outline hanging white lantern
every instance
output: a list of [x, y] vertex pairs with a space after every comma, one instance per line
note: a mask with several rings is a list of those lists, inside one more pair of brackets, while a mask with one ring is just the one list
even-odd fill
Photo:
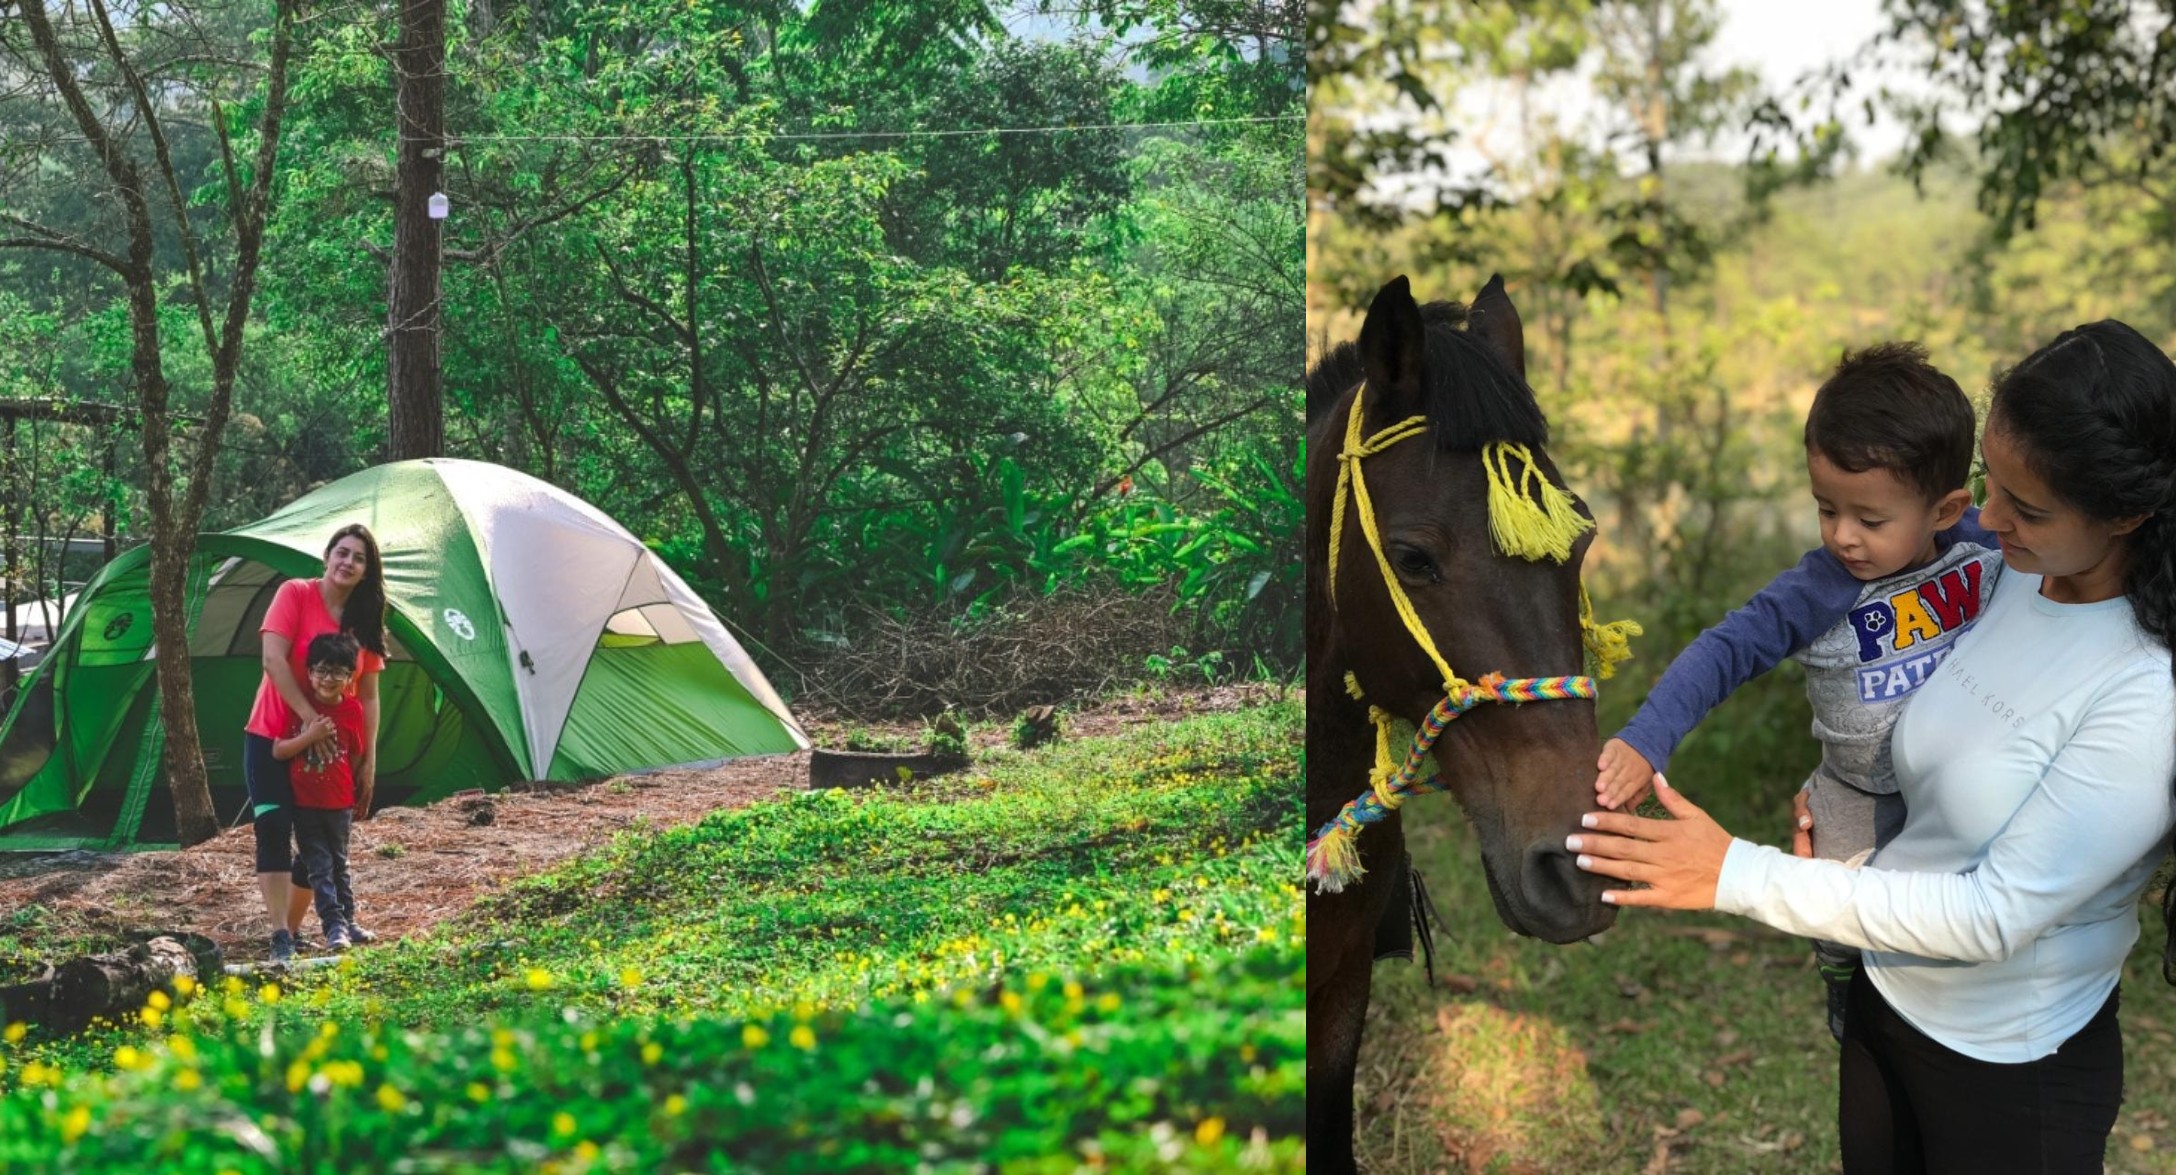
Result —
[[450, 202], [447, 196], [442, 192], [434, 192], [427, 198], [427, 215], [434, 220], [443, 220], [448, 216], [450, 209]]

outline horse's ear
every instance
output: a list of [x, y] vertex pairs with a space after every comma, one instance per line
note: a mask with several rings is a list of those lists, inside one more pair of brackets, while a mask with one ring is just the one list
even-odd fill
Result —
[[1521, 320], [1506, 291], [1501, 275], [1493, 275], [1468, 308], [1468, 331], [1488, 342], [1508, 362], [1521, 379], [1525, 378], [1526, 371]]
[[1358, 341], [1364, 375], [1374, 406], [1394, 419], [1419, 411], [1424, 330], [1418, 307], [1412, 295], [1407, 277], [1400, 275], [1381, 288], [1370, 305]]

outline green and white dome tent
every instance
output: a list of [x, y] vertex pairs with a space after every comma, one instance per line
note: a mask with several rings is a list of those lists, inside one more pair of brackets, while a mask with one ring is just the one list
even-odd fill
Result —
[[[380, 803], [424, 803], [460, 790], [537, 779], [560, 780], [806, 749], [808, 740], [768, 682], [702, 600], [639, 540], [592, 505], [526, 474], [482, 462], [435, 458], [377, 466], [319, 488], [260, 522], [199, 538], [188, 584], [194, 699], [217, 811], [223, 819], [243, 809], [240, 738], [261, 674], [259, 626], [279, 582], [322, 574], [322, 550], [337, 528], [360, 521], [377, 536], [385, 562], [390, 662], [381, 678]], [[43, 662], [0, 725], [0, 850], [162, 846], [175, 840], [171, 797], [163, 783], [150, 619], [148, 548], [116, 558], [85, 587]]]

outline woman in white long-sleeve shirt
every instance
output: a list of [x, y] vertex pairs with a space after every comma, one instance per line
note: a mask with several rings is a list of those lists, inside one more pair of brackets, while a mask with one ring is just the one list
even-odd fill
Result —
[[1908, 814], [1903, 830], [1861, 870], [1735, 840], [1657, 777], [1669, 822], [1598, 811], [1571, 844], [1585, 869], [1645, 885], [1603, 895], [1621, 905], [1722, 909], [1798, 934], [1862, 947], [1866, 964], [1852, 991], [1841, 1065], [1840, 1135], [1847, 1172], [2098, 1172], [2121, 1099], [2122, 1056], [2116, 981], [2138, 931], [2135, 906], [2171, 839], [2176, 737], [2176, 364], [2128, 326], [2109, 320], [2067, 332], [1998, 380], [1981, 449], [1988, 475], [1981, 523], [2001, 540], [2007, 571], [1994, 601], [1915, 696], [1893, 730], [1892, 752]]

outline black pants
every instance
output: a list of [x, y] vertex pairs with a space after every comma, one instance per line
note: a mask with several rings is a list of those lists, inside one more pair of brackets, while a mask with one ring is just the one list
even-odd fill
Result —
[[2005, 1065], [1967, 1057], [1925, 1036], [1893, 1011], [1862, 968], [1852, 985], [1840, 1063], [1840, 1132], [1844, 1168], [1849, 1175], [1981, 1175], [1988, 1172], [2047, 1175], [2103, 1171], [2103, 1153], [2121, 1103], [2123, 1063], [2117, 992], [2112, 992], [2098, 1013], [2054, 1053], [2032, 1062]]
[[316, 909], [327, 935], [337, 926], [353, 924], [355, 907], [350, 879], [348, 852], [353, 813], [347, 809], [328, 810], [297, 807], [293, 812], [293, 821], [302, 863], [306, 867]]
[[289, 764], [273, 757], [273, 740], [254, 733], [244, 733], [244, 774], [252, 809], [256, 872], [261, 873], [287, 872], [295, 866], [293, 854], [293, 796]]

